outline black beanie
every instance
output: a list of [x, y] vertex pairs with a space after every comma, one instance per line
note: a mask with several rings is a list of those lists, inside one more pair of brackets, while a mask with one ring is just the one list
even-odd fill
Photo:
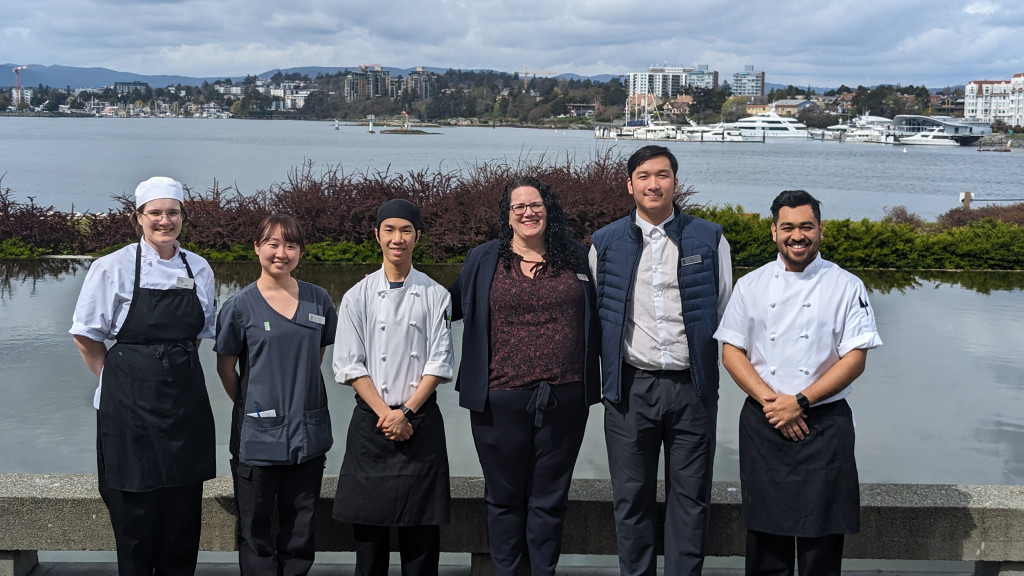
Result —
[[393, 199], [386, 202], [380, 206], [377, 212], [377, 229], [379, 229], [383, 221], [390, 218], [399, 218], [409, 221], [413, 226], [415, 230], [419, 231], [421, 227], [420, 216], [420, 210], [415, 204], [403, 199]]

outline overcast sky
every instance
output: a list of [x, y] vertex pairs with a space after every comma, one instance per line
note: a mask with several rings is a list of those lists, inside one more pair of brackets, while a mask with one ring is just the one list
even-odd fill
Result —
[[289, 67], [379, 64], [401, 68], [427, 66], [591, 75], [645, 71], [649, 65], [708, 65], [727, 81], [747, 64], [765, 72], [767, 83], [825, 86], [890, 83], [914, 84], [937, 88], [982, 79], [1005, 79], [1024, 71], [1024, 3], [1020, 0], [893, 0], [743, 1], [701, 0], [662, 2], [627, 0], [586, 0], [577, 3], [552, 0], [109, 0], [11, 0], [0, 13], [0, 62], [108, 68], [124, 72], [212, 77], [238, 76]]

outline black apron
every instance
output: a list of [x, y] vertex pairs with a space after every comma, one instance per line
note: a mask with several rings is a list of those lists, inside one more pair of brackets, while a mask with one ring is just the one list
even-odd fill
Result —
[[396, 442], [388, 439], [376, 426], [379, 418], [358, 395], [348, 431], [345, 456], [340, 472], [332, 517], [339, 521], [378, 526], [404, 526], [441, 525], [450, 523], [450, 479], [443, 419], [434, 393], [415, 414], [407, 414], [415, 433], [405, 442]]
[[743, 517], [748, 529], [777, 535], [814, 538], [832, 534], [851, 534], [859, 532], [860, 522], [859, 482], [854, 453], [854, 430], [851, 410], [845, 399], [806, 409], [806, 423], [811, 432], [803, 440], [795, 442], [787, 439], [767, 421], [759, 402], [747, 397], [740, 414], [739, 446]]
[[[98, 444], [107, 486], [120, 491], [144, 492], [164, 487], [189, 485], [213, 478], [216, 473], [214, 420], [195, 341], [205, 325], [205, 316], [195, 288], [150, 289], [140, 287], [141, 250], [137, 249], [133, 296], [126, 318], [116, 338], [116, 343], [107, 353], [103, 369], [100, 405], [98, 413]], [[179, 252], [189, 277], [194, 276], [183, 252]]]

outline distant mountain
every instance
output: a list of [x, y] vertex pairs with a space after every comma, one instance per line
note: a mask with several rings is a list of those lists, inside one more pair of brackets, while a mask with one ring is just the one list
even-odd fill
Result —
[[[117, 71], [105, 68], [87, 68], [56, 65], [32, 65], [20, 71], [20, 81], [22, 86], [31, 88], [41, 85], [59, 88], [69, 87], [73, 90], [81, 88], [100, 88], [111, 86], [117, 82], [144, 82], [154, 88], [180, 84], [199, 86], [206, 82], [228, 79], [235, 81], [242, 81], [246, 75], [237, 76], [195, 77], [172, 75], [148, 75]], [[261, 78], [269, 78], [279, 72], [284, 74], [297, 73], [314, 78], [320, 75], [328, 75], [346, 71], [355, 71], [359, 69], [359, 65], [338, 67], [298, 67], [274, 69], [257, 74]], [[13, 88], [15, 79], [12, 70], [16, 65], [8, 63], [0, 66], [0, 87]], [[605, 82], [619, 75], [605, 74], [587, 77], [568, 73], [559, 75], [558, 78], [581, 80], [589, 79], [595, 82]], [[383, 69], [390, 71], [393, 77], [406, 75], [417, 68], [397, 68], [384, 66]], [[440, 74], [444, 73], [450, 68], [423, 66], [424, 70]]]
[[[72, 90], [80, 88], [102, 88], [123, 81], [129, 82], [134, 81], [145, 82], [154, 88], [180, 84], [187, 85], [201, 85], [205, 81], [212, 81], [224, 78], [200, 78], [171, 75], [147, 75], [116, 71], [105, 68], [86, 68], [55, 65], [29, 65], [29, 67], [20, 71], [21, 86], [33, 88], [40, 85], [62, 88], [70, 86]], [[4, 64], [0, 71], [0, 86], [14, 87], [13, 64]], [[3, 75], [3, 68], [10, 71]]]

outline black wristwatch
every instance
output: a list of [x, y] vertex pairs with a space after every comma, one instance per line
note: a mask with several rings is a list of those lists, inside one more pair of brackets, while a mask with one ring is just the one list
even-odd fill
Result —
[[403, 404], [400, 408], [401, 411], [406, 418], [408, 418], [410, 414], [414, 414], [416, 413], [407, 406]]
[[797, 393], [795, 396], [796, 399], [800, 408], [805, 410], [810, 407], [810, 403], [808, 399], [801, 393]]

